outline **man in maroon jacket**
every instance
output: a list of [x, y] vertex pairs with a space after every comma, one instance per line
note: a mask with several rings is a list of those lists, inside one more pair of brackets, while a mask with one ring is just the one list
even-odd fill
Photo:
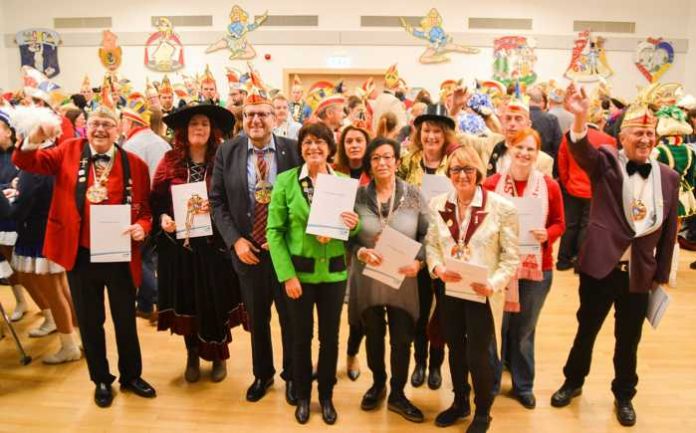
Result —
[[618, 421], [625, 426], [633, 426], [637, 419], [631, 401], [637, 391], [637, 351], [651, 291], [668, 281], [677, 230], [677, 213], [679, 178], [676, 172], [649, 157], [656, 143], [656, 119], [648, 107], [630, 106], [624, 118], [619, 136], [624, 149], [618, 152], [612, 146], [602, 146], [597, 150], [587, 140], [586, 124], [589, 101], [583, 90], [578, 91], [574, 85], [569, 85], [566, 97], [566, 109], [575, 116], [568, 141], [570, 152], [591, 180], [593, 196], [585, 242], [581, 249], [579, 262], [580, 284], [580, 306], [577, 314], [578, 328], [573, 345], [564, 368], [565, 382], [551, 397], [551, 406], [560, 407], [568, 405], [573, 397], [580, 395], [585, 378], [589, 372], [594, 341], [613, 304], [615, 311], [615, 344], [614, 363], [615, 375], [611, 388], [614, 395]]
[[[94, 402], [101, 407], [109, 407], [113, 398], [111, 384], [116, 378], [109, 373], [103, 324], [105, 319], [104, 290], [106, 285], [118, 350], [121, 387], [143, 397], [155, 397], [156, 392], [141, 376], [142, 369], [141, 356], [135, 321], [135, 288], [140, 282], [141, 265], [138, 245], [150, 230], [152, 220], [148, 202], [149, 188], [149, 177], [147, 165], [136, 156], [114, 145], [118, 132], [116, 115], [109, 109], [102, 107], [91, 113], [87, 126], [87, 138], [67, 140], [62, 145], [40, 150], [43, 142], [61, 133], [52, 125], [38, 125], [23, 141], [21, 148], [13, 154], [13, 161], [21, 169], [38, 174], [55, 176], [55, 186], [47, 224], [43, 255], [66, 269], [80, 329], [91, 380], [96, 384]], [[93, 206], [123, 204], [131, 205], [131, 224], [123, 229], [130, 235], [132, 260], [125, 262], [94, 263], [91, 257], [90, 215]]]

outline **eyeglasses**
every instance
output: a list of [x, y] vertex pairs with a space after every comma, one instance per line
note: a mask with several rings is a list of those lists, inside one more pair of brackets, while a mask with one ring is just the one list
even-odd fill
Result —
[[395, 159], [395, 155], [373, 155], [370, 159], [371, 163], [374, 164], [379, 164], [382, 160], [386, 163], [390, 163]]
[[93, 121], [88, 123], [88, 127], [96, 130], [97, 129], [102, 128], [106, 130], [112, 129], [116, 127], [116, 124], [112, 122], [103, 122]]
[[244, 112], [243, 114], [244, 118], [249, 119], [254, 119], [252, 118], [257, 117], [261, 120], [265, 120], [267, 117], [272, 116], [273, 113], [269, 112]]
[[314, 146], [319, 147], [323, 145], [328, 146], [328, 144], [325, 140], [321, 139], [311, 140], [313, 139], [306, 139], [302, 141], [301, 146], [304, 147], [310, 147]]
[[477, 171], [475, 167], [467, 166], [463, 167], [451, 167], [449, 170], [450, 175], [460, 175], [463, 173], [467, 175], [471, 175]]

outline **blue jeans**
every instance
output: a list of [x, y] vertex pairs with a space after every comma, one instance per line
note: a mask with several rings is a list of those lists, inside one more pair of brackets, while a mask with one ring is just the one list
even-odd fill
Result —
[[[536, 327], [540, 313], [551, 286], [552, 280], [552, 271], [543, 271], [543, 281], [519, 280], [520, 313], [504, 313], [501, 335], [502, 341], [502, 357], [509, 368], [511, 375], [513, 387], [513, 394], [524, 395], [532, 394], [535, 371], [534, 344]], [[491, 346], [490, 357], [494, 366], [495, 376], [493, 391], [494, 395], [499, 393], [503, 364], [497, 357], [495, 346]]]
[[157, 300], [157, 280], [156, 276], [157, 262], [157, 254], [154, 242], [145, 242], [141, 247], [142, 277], [142, 281], [137, 294], [136, 300], [137, 310], [146, 313], [152, 313]]

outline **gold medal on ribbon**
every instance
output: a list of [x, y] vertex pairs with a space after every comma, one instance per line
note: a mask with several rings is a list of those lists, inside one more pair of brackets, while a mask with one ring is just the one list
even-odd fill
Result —
[[255, 192], [254, 196], [257, 203], [266, 204], [270, 203], [271, 199], [271, 194], [273, 186], [269, 181], [261, 180], [256, 183], [255, 188]]
[[108, 198], [108, 193], [107, 189], [104, 185], [99, 182], [96, 182], [88, 188], [86, 192], [86, 197], [90, 203], [100, 203], [104, 201]]
[[637, 222], [642, 221], [646, 217], [647, 213], [647, 208], [643, 201], [639, 199], [634, 199], [632, 203], [631, 210], [631, 214], [633, 221]]
[[470, 250], [469, 246], [465, 244], [463, 240], [459, 240], [457, 244], [452, 248], [451, 255], [456, 259], [466, 261], [470, 260]]

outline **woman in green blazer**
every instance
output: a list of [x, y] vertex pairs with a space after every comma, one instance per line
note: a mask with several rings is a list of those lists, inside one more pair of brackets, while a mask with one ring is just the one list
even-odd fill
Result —
[[[319, 326], [320, 347], [318, 365], [318, 388], [323, 420], [328, 424], [335, 423], [337, 415], [331, 399], [336, 378], [339, 326], [347, 281], [346, 250], [344, 241], [306, 234], [307, 221], [318, 173], [337, 175], [330, 167], [329, 162], [337, 149], [331, 130], [322, 123], [304, 125], [299, 133], [298, 140], [299, 152], [305, 163], [300, 167], [286, 171], [278, 176], [275, 183], [268, 212], [267, 237], [271, 256], [279, 281], [284, 283], [288, 299], [288, 309], [293, 335], [293, 379], [296, 387], [297, 405], [295, 416], [300, 424], [308, 422], [312, 375], [311, 346], [313, 331], [313, 310], [316, 303]], [[358, 215], [352, 211], [341, 214], [343, 221], [354, 236], [359, 230]]]

